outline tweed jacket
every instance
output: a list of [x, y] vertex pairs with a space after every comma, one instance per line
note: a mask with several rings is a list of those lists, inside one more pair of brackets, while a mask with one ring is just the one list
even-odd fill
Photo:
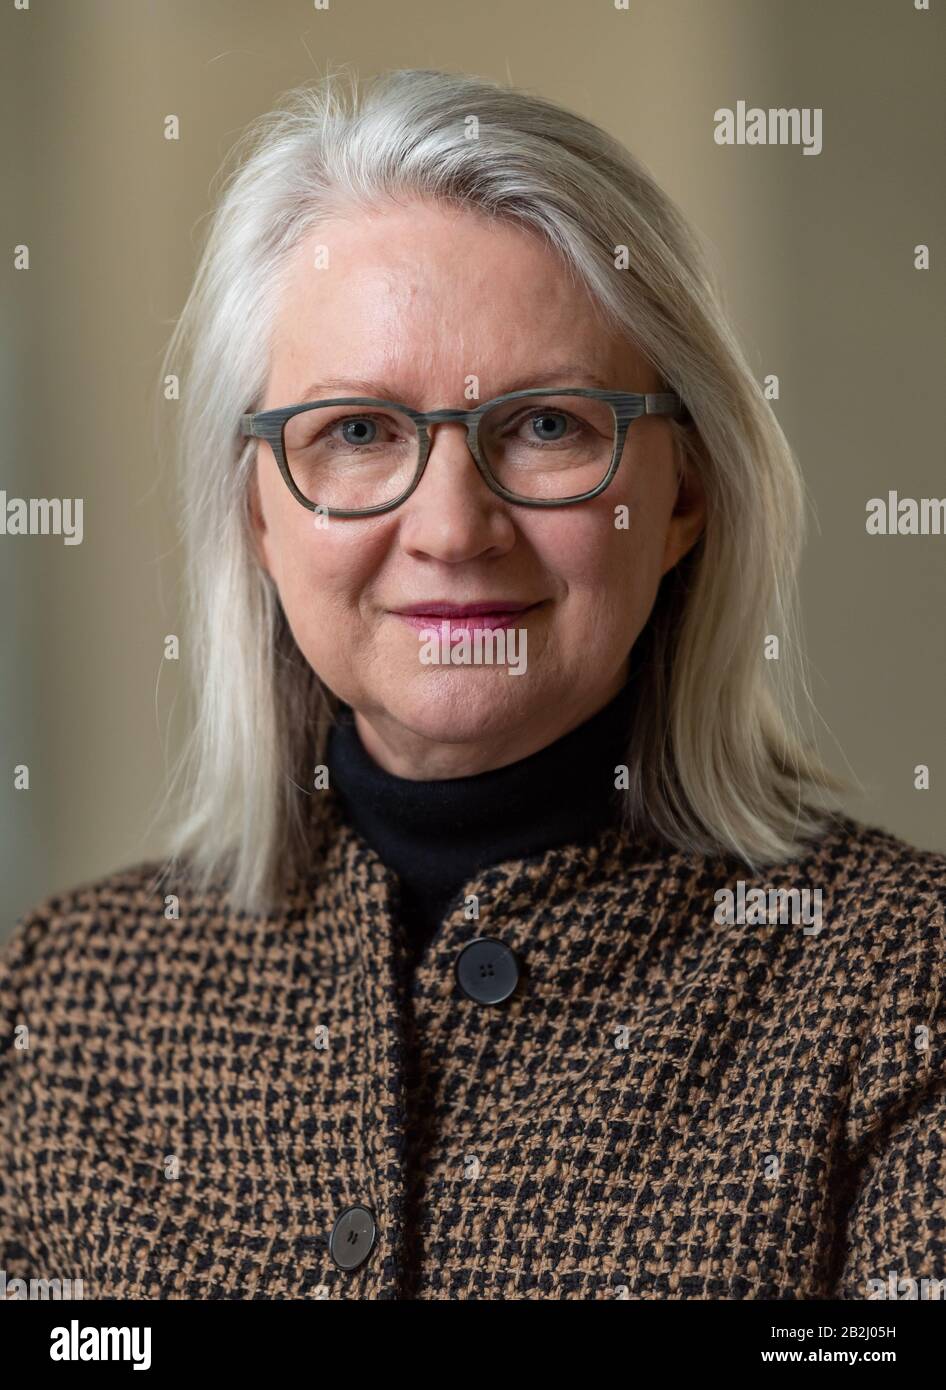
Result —
[[[4, 950], [0, 998], [0, 1255], [6, 1278], [82, 1278], [85, 1298], [292, 1299], [867, 1299], [872, 1279], [946, 1277], [946, 1011], [944, 1005], [946, 855], [914, 849], [883, 830], [840, 816], [820, 842], [756, 881], [735, 861], [682, 853], [656, 840], [631, 841], [620, 831], [484, 870], [460, 892], [414, 970], [408, 969], [396, 878], [348, 826], [333, 792], [324, 792], [310, 875], [292, 885], [279, 912], [251, 916], [228, 907], [222, 885], [201, 895], [155, 880], [158, 862], [143, 863], [49, 899], [21, 918]], [[503, 941], [523, 967], [515, 992], [501, 1004], [480, 1004], [459, 987], [454, 966], [463, 947], [481, 936]], [[715, 894], [739, 883], [822, 891], [820, 929], [718, 909]], [[337, 1217], [359, 1203], [373, 1213], [375, 1243], [357, 1268], [341, 1269], [330, 1248]]]

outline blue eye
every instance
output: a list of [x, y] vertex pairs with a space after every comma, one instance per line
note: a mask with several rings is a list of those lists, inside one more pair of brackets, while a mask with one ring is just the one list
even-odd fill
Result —
[[535, 428], [535, 422], [540, 420], [544, 422], [555, 421], [561, 422], [562, 427], [562, 431], [552, 435], [544, 432], [538, 435], [541, 438], [547, 440], [556, 440], [562, 438], [564, 430], [567, 429], [567, 420], [563, 413], [556, 412], [552, 413], [548, 412], [544, 412], [543, 414], [533, 417], [533, 428]]
[[[345, 420], [342, 424], [342, 429], [346, 444], [370, 444], [375, 440], [376, 425], [374, 421], [366, 417]], [[351, 430], [363, 432], [351, 436], [347, 432]], [[364, 430], [371, 431], [366, 437]]]

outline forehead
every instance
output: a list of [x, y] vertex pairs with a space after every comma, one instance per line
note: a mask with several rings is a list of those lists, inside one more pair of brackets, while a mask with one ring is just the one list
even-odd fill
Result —
[[631, 345], [608, 329], [590, 295], [551, 248], [530, 231], [467, 211], [425, 202], [354, 212], [321, 223], [295, 247], [285, 267], [282, 294], [272, 331], [270, 398], [307, 399], [307, 384], [348, 378], [386, 383], [385, 395], [430, 406], [445, 404], [475, 376], [481, 400], [511, 388], [505, 382], [514, 378], [542, 380], [547, 363], [578, 362], [609, 386], [623, 388], [640, 376], [641, 361]]

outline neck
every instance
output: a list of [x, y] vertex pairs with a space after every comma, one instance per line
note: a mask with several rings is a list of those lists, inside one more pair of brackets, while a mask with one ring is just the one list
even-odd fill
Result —
[[615, 767], [625, 762], [637, 686], [631, 676], [618, 693], [592, 716], [551, 743], [518, 760], [477, 774], [427, 780], [402, 777], [378, 765], [361, 740], [356, 714], [343, 703], [330, 735], [326, 757], [331, 782], [350, 825], [399, 878], [404, 925], [418, 946], [434, 932], [451, 899], [477, 871], [492, 864], [527, 857], [558, 845], [583, 842], [620, 821], [621, 793], [615, 790]]

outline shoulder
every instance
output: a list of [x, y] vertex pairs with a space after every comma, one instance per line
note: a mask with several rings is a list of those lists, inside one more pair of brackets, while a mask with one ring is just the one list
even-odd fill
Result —
[[876, 1007], [903, 1011], [904, 1018], [937, 1010], [944, 1001], [946, 967], [946, 852], [921, 849], [883, 828], [845, 817], [825, 839], [816, 859], [814, 873], [825, 881], [826, 921], [837, 954], [852, 962], [871, 989]]
[[67, 890], [50, 893], [21, 915], [0, 948], [0, 989], [8, 1006], [10, 992], [18, 993], [40, 979], [61, 981], [81, 968], [104, 970], [106, 962], [113, 962], [117, 950], [153, 936], [166, 917], [167, 902], [181, 876], [168, 860], [148, 859], [83, 882]]
[[921, 849], [882, 827], [842, 815], [834, 815], [824, 834], [796, 858], [765, 870], [763, 877], [775, 884], [804, 887], [819, 893], [823, 904], [826, 936], [854, 953], [864, 948], [872, 953], [907, 950], [921, 938], [932, 942], [943, 925], [943, 912], [946, 905], [946, 852]]
[[805, 864], [813, 882], [825, 885], [825, 930], [816, 947], [819, 967], [851, 1024], [855, 1040], [853, 1085], [850, 1104], [852, 1131], [862, 1134], [921, 1090], [946, 1083], [946, 853], [921, 849], [883, 828], [841, 816]]
[[803, 887], [819, 893], [823, 911], [823, 933], [820, 937], [826, 961], [831, 954], [849, 979], [858, 972], [875, 980], [891, 979], [891, 972], [900, 969], [908, 974], [919, 989], [926, 982], [937, 987], [946, 963], [943, 947], [946, 930], [946, 852], [921, 849], [882, 827], [842, 815], [835, 815], [826, 833], [795, 860], [768, 871], [772, 883]]
[[834, 1039], [838, 1049], [860, 1058], [862, 1082], [871, 1071], [870, 1085], [880, 1089], [912, 1066], [914, 1044], [942, 1034], [942, 1042], [935, 1057], [927, 1053], [927, 1060], [946, 1072], [946, 853], [919, 848], [884, 828], [836, 812], [821, 833], [792, 858], [753, 869], [728, 858], [702, 864], [697, 901], [715, 888], [722, 904], [720, 948], [736, 952], [762, 950], [771, 958], [779, 995], [805, 1009], [808, 1027]]
[[800, 860], [822, 875], [835, 892], [857, 896], [865, 909], [877, 911], [902, 907], [905, 898], [916, 901], [942, 892], [946, 882], [946, 852], [919, 848], [882, 827], [844, 815], [835, 815], [822, 838], [810, 847]]
[[946, 851], [921, 849], [883, 827], [836, 812], [827, 817], [819, 833], [788, 858], [751, 864], [732, 853], [666, 853], [649, 858], [644, 866], [657, 883], [671, 881], [692, 911], [704, 913], [708, 899], [738, 898], [744, 906], [751, 892], [754, 916], [745, 919], [758, 926], [766, 912], [788, 911], [801, 908], [798, 899], [804, 899], [804, 911], [820, 910], [823, 930], [806, 933], [819, 940], [819, 949], [829, 942], [852, 959], [863, 953], [909, 950], [919, 937], [932, 942], [943, 925], [946, 906]]

